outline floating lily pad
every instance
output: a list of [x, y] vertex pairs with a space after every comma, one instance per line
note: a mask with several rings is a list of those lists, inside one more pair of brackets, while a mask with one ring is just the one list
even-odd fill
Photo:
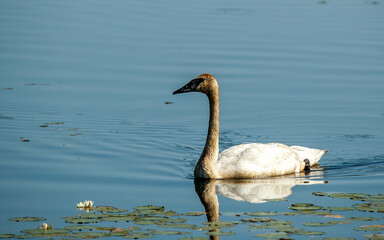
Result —
[[312, 195], [319, 196], [329, 196], [329, 194], [324, 192], [313, 192]]
[[298, 211], [314, 211], [322, 209], [322, 207], [314, 205], [315, 204], [307, 203], [294, 203], [296, 204], [291, 204], [291, 205], [290, 209]]
[[369, 198], [369, 196], [368, 194], [360, 193], [330, 193], [329, 196], [335, 198], [349, 199], [360, 200], [367, 198]]
[[164, 209], [164, 206], [158, 206], [149, 205], [145, 206], [138, 206], [133, 208], [140, 211], [152, 210], [161, 211], [165, 210]]
[[224, 236], [233, 235], [237, 233], [231, 231], [227, 232], [217, 231], [212, 231], [204, 233], [207, 235], [214, 236]]
[[106, 217], [110, 216], [106, 214], [94, 213], [83, 213], [75, 215], [80, 218], [89, 218], [87, 219], [100, 218]]
[[188, 212], [181, 215], [190, 216], [200, 216], [205, 214], [205, 212]]
[[45, 221], [46, 219], [47, 218], [39, 217], [15, 217], [13, 218], [9, 218], [10, 221], [23, 222], [36, 222]]
[[192, 229], [196, 227], [196, 225], [181, 223], [167, 223], [169, 224], [165, 224], [159, 225], [159, 227], [164, 228], [187, 228]]
[[276, 232], [272, 233], [259, 234], [255, 234], [253, 235], [257, 237], [268, 238], [285, 238], [289, 237], [289, 234], [284, 232]]
[[64, 229], [74, 231], [92, 230], [96, 230], [97, 228], [96, 226], [86, 225], [72, 225], [70, 226], [65, 226]]
[[361, 226], [357, 228], [354, 228], [354, 230], [361, 231], [380, 231], [384, 230], [384, 225], [364, 225], [366, 226]]
[[40, 236], [48, 237], [63, 236], [69, 232], [69, 230], [65, 229], [51, 229], [47, 230], [39, 229], [27, 229], [22, 231], [20, 231], [31, 236], [39, 237]]
[[187, 235], [192, 233], [186, 232], [174, 231], [170, 231], [154, 230], [156, 231], [152, 231], [151, 233], [157, 235]]
[[301, 224], [305, 226], [319, 227], [324, 226], [328, 226], [335, 225], [335, 223], [331, 222], [309, 222]]
[[127, 221], [125, 222], [133, 221], [135, 218], [135, 216], [110, 216], [108, 217], [103, 217], [102, 220], [103, 221], [115, 222], [122, 221]]
[[326, 234], [324, 232], [316, 231], [309, 231], [302, 229], [296, 229], [293, 233], [293, 234], [300, 235], [322, 235]]
[[358, 221], [377, 221], [380, 219], [373, 217], [350, 217], [346, 219], [349, 219], [347, 220]]
[[377, 233], [373, 234], [366, 235], [363, 237], [369, 239], [374, 240], [384, 240], [384, 234], [380, 234]]
[[257, 217], [255, 218], [249, 218], [243, 219], [240, 221], [247, 222], [268, 222], [276, 220], [274, 218], [262, 217]]
[[330, 221], [330, 223], [337, 224], [349, 224], [353, 222], [349, 221]]
[[66, 219], [66, 221], [67, 223], [82, 224], [96, 223], [100, 221], [99, 219], [94, 219], [78, 218], [70, 218]]
[[327, 210], [334, 211], [352, 211], [356, 210], [356, 207], [326, 207], [323, 209]]
[[222, 221], [219, 221], [215, 222], [203, 222], [204, 225], [213, 226], [213, 227], [222, 228], [227, 228], [232, 227], [236, 224], [233, 222], [226, 222]]
[[0, 235], [0, 238], [13, 238], [16, 236], [13, 234], [2, 234], [4, 235]]
[[184, 238], [179, 238], [179, 240], [210, 240], [210, 238], [202, 237], [182, 237]]
[[82, 239], [95, 238], [107, 237], [108, 235], [107, 233], [101, 232], [91, 232], [87, 231], [85, 232], [80, 232], [70, 233], [65, 236], [69, 237], [82, 238]]
[[375, 203], [371, 203], [355, 204], [355, 205], [359, 211], [372, 212], [377, 212], [384, 213], [384, 203], [382, 202], [373, 202]]
[[168, 211], [166, 212], [161, 212], [161, 215], [168, 216], [177, 216], [181, 215], [173, 211]]
[[148, 233], [138, 232], [131, 232], [127, 235], [125, 235], [125, 238], [132, 239], [136, 239], [151, 238], [155, 236], [153, 235]]
[[246, 213], [247, 215], [252, 216], [272, 216], [279, 215], [279, 213], [277, 212], [263, 211], [265, 212], [252, 212]]
[[113, 213], [117, 213], [126, 212], [129, 210], [125, 209], [119, 209], [115, 207], [111, 206], [95, 206], [97, 207], [93, 207], [90, 209], [97, 211], [102, 212]]
[[328, 237], [326, 238], [321, 239], [323, 240], [357, 240], [355, 238], [343, 237]]

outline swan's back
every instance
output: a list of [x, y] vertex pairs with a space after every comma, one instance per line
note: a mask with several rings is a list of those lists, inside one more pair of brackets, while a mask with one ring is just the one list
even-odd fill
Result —
[[311, 166], [317, 163], [321, 157], [326, 151], [296, 146], [290, 147], [283, 144], [275, 143], [264, 144], [258, 143], [251, 143], [249, 144], [243, 144], [229, 148], [220, 153], [216, 166], [216, 170], [221, 178], [258, 178], [290, 174], [290, 173], [299, 172], [303, 170], [305, 166], [304, 160], [308, 158]]

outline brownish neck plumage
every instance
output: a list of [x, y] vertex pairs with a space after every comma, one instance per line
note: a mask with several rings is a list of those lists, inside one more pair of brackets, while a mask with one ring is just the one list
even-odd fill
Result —
[[215, 168], [219, 150], [219, 94], [218, 87], [209, 90], [206, 94], [208, 96], [210, 109], [210, 115], [208, 132], [206, 141], [204, 149], [197, 164], [195, 168], [195, 177], [200, 178], [219, 178]]

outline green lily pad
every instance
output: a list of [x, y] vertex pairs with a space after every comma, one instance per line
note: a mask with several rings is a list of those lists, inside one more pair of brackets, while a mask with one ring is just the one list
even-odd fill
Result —
[[181, 215], [190, 216], [200, 216], [205, 214], [205, 212], [188, 212]]
[[72, 231], [76, 231], [91, 230], [96, 230], [97, 228], [96, 226], [86, 225], [73, 225], [69, 226], [65, 226], [64, 229]]
[[153, 235], [148, 233], [138, 232], [133, 232], [129, 233], [129, 234], [125, 236], [125, 238], [132, 239], [136, 239], [151, 238], [155, 236]]
[[227, 232], [217, 231], [212, 231], [204, 233], [207, 235], [214, 236], [224, 236], [233, 235], [237, 233], [231, 231]]
[[47, 218], [39, 217], [16, 217], [12, 218], [7, 219], [11, 221], [22, 222], [36, 222], [45, 221], [46, 219]]
[[68, 223], [79, 224], [83, 224], [96, 223], [100, 221], [101, 220], [96, 219], [92, 219], [80, 218], [70, 218], [66, 219], [67, 224]]
[[13, 234], [2, 234], [4, 235], [0, 235], [0, 238], [13, 238], [16, 236]]
[[47, 230], [39, 229], [27, 229], [22, 231], [20, 231], [28, 235], [38, 237], [51, 237], [62, 236], [66, 235], [69, 231], [70, 230], [64, 229], [51, 229]]
[[69, 237], [80, 238], [84, 239], [95, 238], [107, 237], [108, 235], [107, 233], [101, 232], [88, 232], [90, 231], [82, 232], [82, 231], [80, 232], [70, 233], [65, 236]]
[[309, 222], [301, 224], [305, 226], [319, 227], [324, 226], [328, 226], [335, 225], [335, 223], [329, 222]]
[[93, 207], [90, 209], [97, 211], [102, 212], [113, 213], [117, 213], [126, 212], [129, 210], [125, 209], [119, 209], [115, 207], [111, 206], [95, 206], [97, 207]]
[[159, 227], [164, 228], [185, 228], [192, 229], [196, 227], [196, 225], [181, 223], [168, 223], [166, 224], [158, 225]]
[[346, 219], [349, 219], [347, 220], [358, 221], [377, 221], [380, 219], [373, 217], [350, 217]]
[[322, 207], [314, 205], [315, 204], [307, 203], [294, 203], [296, 204], [291, 204], [291, 207], [289, 207], [290, 209], [298, 211], [314, 211], [322, 209]]
[[179, 240], [210, 240], [210, 238], [202, 237], [182, 237], [184, 238], [179, 238]]
[[382, 202], [372, 202], [374, 203], [370, 203], [356, 204], [355, 205], [359, 211], [372, 212], [377, 212], [384, 213], [384, 203]]
[[328, 237], [326, 238], [321, 239], [323, 240], [357, 240], [355, 238], [343, 237]]
[[172, 231], [165, 231], [159, 230], [155, 230], [151, 232], [152, 234], [159, 235], [185, 235], [192, 234], [188, 232]]
[[326, 207], [323, 209], [327, 210], [332, 211], [352, 211], [356, 210], [356, 207]]
[[364, 239], [365, 238], [372, 240], [384, 240], [384, 234], [380, 234], [376, 233], [374, 234], [364, 235]]
[[276, 220], [274, 218], [262, 217], [257, 217], [255, 218], [249, 218], [243, 219], [240, 221], [245, 222], [249, 222], [253, 223], [260, 222], [268, 222]]
[[293, 233], [293, 234], [300, 235], [322, 235], [326, 234], [324, 232], [316, 231], [309, 231], [302, 229], [296, 229]]
[[349, 224], [353, 222], [349, 221], [330, 221], [330, 223], [337, 224]]
[[360, 193], [330, 193], [329, 196], [335, 198], [349, 199], [360, 200], [367, 198], [369, 198], [369, 196], [368, 194]]
[[83, 213], [75, 215], [79, 218], [86, 218], [90, 219], [107, 217], [110, 216], [106, 214], [94, 213]]
[[220, 228], [225, 228], [232, 227], [236, 224], [232, 222], [218, 221], [216, 222], [203, 222], [204, 225], [213, 226]]
[[354, 230], [361, 231], [380, 231], [384, 230], [384, 225], [364, 225], [366, 226], [361, 226], [357, 228], [354, 228]]
[[153, 210], [160, 211], [164, 211], [164, 206], [158, 206], [149, 205], [145, 206], [138, 206], [133, 208], [139, 211]]
[[319, 196], [329, 196], [329, 194], [324, 192], [313, 192], [312, 195]]
[[173, 211], [168, 211], [166, 212], [161, 212], [161, 215], [166, 216], [170, 216], [170, 217], [174, 216], [178, 216], [181, 215]]
[[281, 215], [277, 212], [263, 211], [265, 212], [252, 212], [246, 213], [247, 215], [252, 216], [270, 216]]
[[103, 217], [102, 220], [103, 221], [114, 222], [123, 221], [127, 222], [132, 221], [135, 219], [135, 216], [111, 216], [107, 217]]
[[289, 237], [289, 234], [284, 232], [276, 232], [272, 233], [259, 234], [255, 234], [253, 235], [257, 237], [268, 238], [285, 238]]

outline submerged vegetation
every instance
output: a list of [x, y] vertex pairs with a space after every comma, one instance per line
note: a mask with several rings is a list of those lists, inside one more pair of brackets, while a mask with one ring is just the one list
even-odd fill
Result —
[[[315, 205], [311, 203], [294, 203], [289, 206], [290, 212], [272, 212], [268, 211], [228, 214], [223, 213], [222, 216], [231, 217], [233, 221], [215, 221], [201, 222], [200, 215], [212, 216], [208, 208], [206, 213], [198, 212], [179, 213], [172, 211], [166, 211], [165, 207], [149, 205], [133, 207], [133, 210], [123, 209], [110, 206], [94, 206], [92, 200], [77, 204], [78, 209], [85, 212], [69, 217], [61, 217], [68, 225], [63, 228], [54, 228], [55, 223], [38, 225], [33, 229], [24, 229], [19, 235], [3, 233], [0, 238], [28, 238], [41, 237], [96, 238], [117, 236], [132, 239], [150, 238], [161, 235], [175, 235], [180, 239], [207, 239], [207, 235], [212, 237], [221, 236], [235, 235], [239, 225], [245, 225], [254, 237], [273, 239], [291, 238], [295, 235], [308, 235], [316, 238], [326, 236], [330, 226], [352, 225], [350, 229], [357, 232], [368, 232], [363, 236], [367, 239], [384, 239], [384, 226], [377, 215], [384, 212], [384, 194], [375, 195], [355, 193], [324, 193], [314, 192], [313, 195], [320, 197], [327, 197], [357, 200], [365, 203], [356, 203], [351, 206], [324, 207]], [[8, 220], [18, 222], [40, 222], [48, 220], [42, 217], [15, 217]], [[316, 221], [297, 223], [294, 216], [305, 216], [310, 214]], [[353, 213], [375, 214], [377, 216], [355, 216], [345, 217], [341, 214], [346, 212]], [[353, 239], [340, 237], [319, 239]], [[331, 218], [344, 218], [341, 220], [328, 221]], [[355, 227], [358, 222], [360, 227]], [[341, 212], [339, 215], [333, 212]], [[299, 223], [303, 228], [298, 227]]]

